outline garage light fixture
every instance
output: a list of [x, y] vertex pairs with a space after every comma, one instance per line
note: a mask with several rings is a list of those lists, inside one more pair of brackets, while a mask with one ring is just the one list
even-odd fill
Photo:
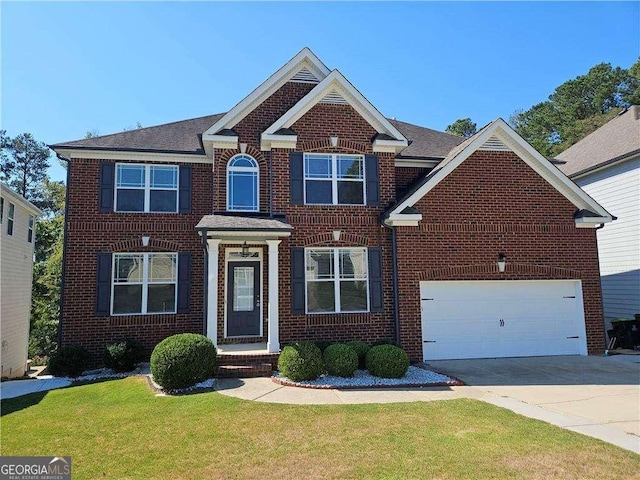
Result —
[[506, 266], [506, 262], [507, 258], [505, 254], [503, 253], [499, 253], [497, 262], [498, 270], [501, 273], [505, 272]]

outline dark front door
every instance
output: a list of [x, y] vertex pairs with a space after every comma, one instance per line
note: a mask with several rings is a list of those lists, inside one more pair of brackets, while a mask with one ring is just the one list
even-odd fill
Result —
[[254, 261], [241, 261], [239, 262], [229, 262], [228, 267], [227, 316], [227, 336], [260, 336], [260, 262]]

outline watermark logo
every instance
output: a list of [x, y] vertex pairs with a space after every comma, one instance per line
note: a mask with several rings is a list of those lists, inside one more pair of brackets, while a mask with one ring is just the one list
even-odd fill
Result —
[[0, 480], [71, 480], [71, 456], [62, 457], [21, 456], [0, 456]]

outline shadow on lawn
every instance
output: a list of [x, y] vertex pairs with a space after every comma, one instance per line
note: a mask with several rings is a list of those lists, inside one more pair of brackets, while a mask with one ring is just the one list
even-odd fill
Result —
[[38, 404], [50, 392], [46, 391], [42, 391], [13, 398], [0, 400], [0, 416], [4, 416]]

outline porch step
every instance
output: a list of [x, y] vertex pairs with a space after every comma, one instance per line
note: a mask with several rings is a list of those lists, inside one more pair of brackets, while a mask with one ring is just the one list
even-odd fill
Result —
[[229, 364], [218, 366], [218, 377], [229, 378], [256, 377], [267, 377], [272, 376], [273, 368], [271, 363], [260, 362], [262, 363], [257, 363], [237, 365]]
[[259, 364], [270, 364], [274, 370], [277, 366], [279, 354], [270, 354], [266, 353], [257, 355], [253, 354], [219, 354], [217, 356], [217, 365], [222, 366], [232, 365], [239, 366], [243, 366]]

